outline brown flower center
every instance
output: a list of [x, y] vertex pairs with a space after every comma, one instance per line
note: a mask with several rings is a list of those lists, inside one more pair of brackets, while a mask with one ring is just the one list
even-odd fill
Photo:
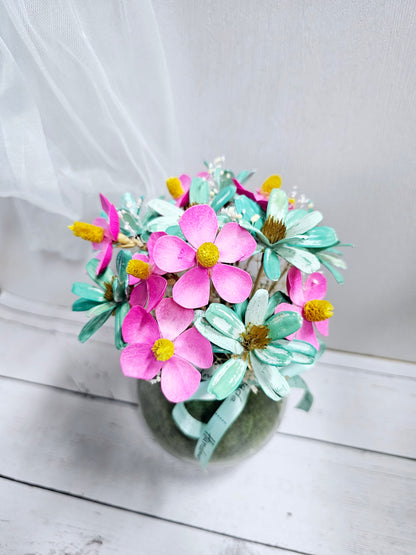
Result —
[[261, 230], [265, 237], [269, 240], [271, 244], [273, 244], [285, 238], [286, 234], [286, 226], [282, 220], [278, 220], [273, 217], [269, 216], [265, 221]]
[[246, 328], [245, 332], [243, 332], [240, 336], [242, 339], [242, 344], [243, 348], [247, 351], [251, 351], [255, 349], [265, 349], [269, 344], [271, 340], [269, 336], [269, 328], [265, 325], [256, 325], [249, 323]]

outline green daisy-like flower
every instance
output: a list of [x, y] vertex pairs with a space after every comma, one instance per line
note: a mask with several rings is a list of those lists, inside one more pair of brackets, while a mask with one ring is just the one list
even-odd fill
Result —
[[100, 329], [113, 313], [115, 316], [115, 344], [117, 349], [123, 349], [126, 344], [123, 340], [122, 335], [121, 328], [123, 320], [130, 308], [126, 295], [127, 278], [126, 267], [131, 257], [130, 253], [124, 251], [120, 251], [117, 257], [116, 263], [119, 276], [115, 276], [108, 266], [100, 275], [96, 276], [96, 269], [99, 262], [95, 257], [87, 263], [86, 268], [89, 277], [95, 282], [96, 286], [80, 282], [75, 282], [72, 288], [72, 292], [80, 297], [73, 304], [72, 311], [88, 311], [87, 313], [91, 318], [82, 329], [78, 337], [81, 343], [86, 342], [94, 333]]
[[244, 378], [248, 383], [260, 386], [271, 399], [277, 401], [289, 394], [290, 388], [286, 379], [279, 370], [293, 362], [300, 364], [312, 364], [316, 355], [316, 349], [308, 343], [295, 340], [289, 341], [284, 338], [298, 330], [302, 324], [302, 316], [296, 312], [284, 311], [274, 315], [277, 296], [269, 299], [267, 290], [259, 289], [247, 305], [246, 311], [240, 306], [235, 311], [220, 303], [211, 303], [204, 316], [198, 318], [195, 325], [199, 332], [225, 352], [231, 353], [231, 357], [217, 369], [210, 381], [208, 391], [221, 400], [227, 397], [240, 385]]
[[300, 209], [288, 210], [288, 199], [286, 193], [280, 189], [273, 189], [270, 194], [265, 220], [260, 215], [256, 214], [256, 225], [244, 219], [239, 224], [254, 234], [259, 244], [264, 252], [263, 263], [266, 276], [273, 281], [277, 281], [280, 276], [280, 265], [279, 256], [289, 263], [304, 272], [310, 274], [320, 269], [320, 259], [313, 251], [313, 249], [323, 249], [335, 245], [338, 241], [335, 231], [331, 227], [321, 226], [317, 227], [324, 217], [319, 211], [307, 211]]

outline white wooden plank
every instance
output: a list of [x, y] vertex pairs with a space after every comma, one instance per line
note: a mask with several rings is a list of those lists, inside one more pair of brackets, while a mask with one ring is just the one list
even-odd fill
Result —
[[[282, 425], [283, 431], [333, 442], [404, 456], [416, 456], [416, 429], [412, 423], [416, 421], [416, 406], [413, 399], [416, 394], [416, 380], [375, 372], [364, 372], [358, 367], [349, 368], [343, 364], [328, 363], [328, 357], [326, 352], [322, 361], [304, 375], [315, 397], [315, 403], [310, 413], [305, 413], [294, 408], [299, 398], [299, 393], [294, 389], [289, 399], [289, 407]], [[0, 319], [0, 374], [136, 403], [136, 381], [125, 378], [120, 371], [119, 352], [111, 345], [92, 340], [83, 346], [71, 335], [38, 329]], [[26, 353], [24, 361], [20, 357], [20, 353]]]
[[211, 555], [219, 553], [242, 553], [250, 555], [289, 555], [288, 551], [252, 543], [193, 528], [106, 506], [54, 492], [41, 489], [3, 479], [0, 483], [0, 549], [2, 553], [10, 555], [28, 553], [50, 554], [55, 553], [67, 553], [83, 555], [159, 555], [163, 553], [179, 553], [183, 555]]
[[408, 554], [416, 551], [415, 510], [415, 467], [412, 461], [278, 434], [258, 455], [233, 468], [214, 468], [209, 472], [175, 459], [162, 450], [143, 432], [134, 407], [110, 401], [89, 399], [70, 393], [21, 382], [2, 380], [0, 384], [2, 402], [0, 406], [1, 453], [0, 472], [5, 475], [172, 520], [284, 548], [319, 554], [374, 553], [379, 555]]

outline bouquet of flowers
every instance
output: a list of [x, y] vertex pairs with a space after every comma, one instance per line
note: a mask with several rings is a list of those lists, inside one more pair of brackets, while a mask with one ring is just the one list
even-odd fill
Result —
[[[255, 193], [244, 187], [254, 171], [242, 171], [237, 175], [224, 168], [224, 158], [218, 158], [194, 178], [185, 174], [166, 181], [171, 198], [156, 198], [145, 204], [128, 193], [124, 194], [118, 209], [101, 194], [102, 214], [91, 223], [75, 222], [70, 228], [75, 235], [92, 242], [95, 254], [85, 268], [94, 285], [76, 282], [71, 290], [80, 298], [73, 303], [73, 311], [86, 311], [90, 318], [79, 334], [80, 341], [85, 343], [110, 317], [114, 315], [115, 347], [121, 351], [120, 364], [124, 375], [154, 383], [173, 406], [173, 420], [184, 435], [196, 441], [195, 456], [206, 465], [223, 435], [243, 410], [249, 396], [263, 394], [276, 403], [289, 395], [292, 386], [305, 390], [299, 408], [309, 411], [313, 398], [301, 374], [313, 365], [324, 349], [324, 343], [315, 334], [326, 336], [333, 307], [326, 298], [326, 278], [320, 270], [324, 266], [340, 284], [343, 280], [339, 270], [345, 267], [334, 228], [320, 225], [323, 216], [306, 197], [294, 190], [289, 197], [281, 188], [279, 175], [270, 176]], [[200, 422], [189, 413], [185, 403], [191, 399], [221, 401], [208, 423]], [[113, 271], [110, 266], [115, 248], [118, 252]]]

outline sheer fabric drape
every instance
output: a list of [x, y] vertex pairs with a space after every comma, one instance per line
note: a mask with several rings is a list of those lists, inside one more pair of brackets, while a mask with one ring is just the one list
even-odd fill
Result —
[[[123, 191], [131, 191], [137, 195], [162, 190], [165, 177], [181, 164], [169, 78], [157, 24], [150, 0], [0, 0], [0, 196], [16, 198], [22, 226], [26, 226], [26, 234], [31, 247], [62, 251], [63, 246], [68, 245], [67, 255], [76, 254], [68, 240], [64, 219], [87, 218], [96, 215], [98, 191], [110, 195], [115, 202]], [[52, 239], [45, 226], [54, 231]]]

